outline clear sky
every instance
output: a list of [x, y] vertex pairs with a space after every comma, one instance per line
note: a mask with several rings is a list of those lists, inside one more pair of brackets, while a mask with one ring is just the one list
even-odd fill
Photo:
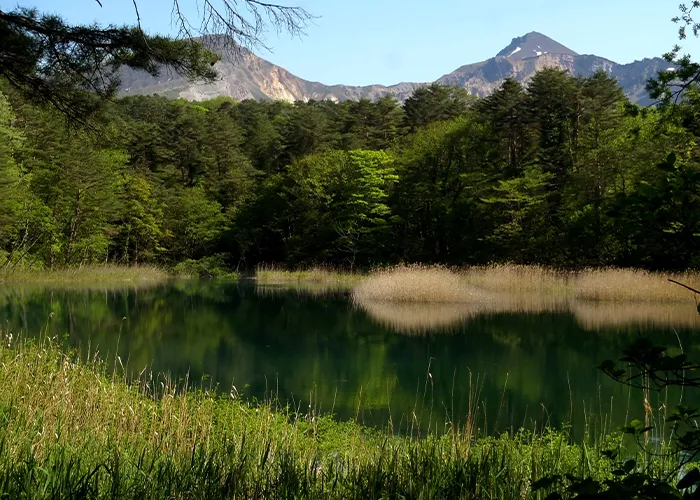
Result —
[[[317, 17], [307, 29], [307, 35], [300, 39], [268, 32], [267, 43], [274, 52], [261, 51], [259, 55], [305, 79], [330, 84], [366, 85], [375, 83], [390, 84], [406, 81], [432, 81], [462, 65], [483, 60], [493, 56], [514, 38], [531, 31], [538, 31], [582, 54], [594, 54], [622, 63], [661, 55], [677, 43], [677, 27], [670, 20], [677, 14], [678, 0], [356, 0], [276, 0], [286, 5], [299, 5]], [[93, 0], [0, 0], [0, 8], [7, 10], [19, 5], [59, 14], [71, 22], [135, 24], [136, 17], [131, 0], [102, 0], [103, 8]], [[144, 28], [153, 33], [174, 34], [171, 18], [172, 0], [137, 0]], [[181, 6], [188, 6], [187, 16], [196, 21], [198, 0], [180, 0]], [[693, 54], [700, 45], [697, 40], [687, 40], [684, 45]]]

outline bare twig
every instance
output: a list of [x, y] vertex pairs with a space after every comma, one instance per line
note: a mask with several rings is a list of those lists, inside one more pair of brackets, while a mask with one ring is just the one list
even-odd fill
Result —
[[136, 0], [132, 0], [135, 11], [137, 18], [137, 24], [139, 29], [142, 30], [141, 21], [141, 19], [138, 7], [137, 2]]
[[697, 294], [700, 294], [700, 291], [689, 286], [672, 279], [669, 278], [668, 281], [674, 283], [687, 289]]

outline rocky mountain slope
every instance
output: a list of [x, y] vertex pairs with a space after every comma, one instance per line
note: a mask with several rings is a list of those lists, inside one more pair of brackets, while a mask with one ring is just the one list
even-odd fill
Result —
[[[226, 54], [215, 66], [219, 74], [217, 81], [209, 84], [190, 82], [167, 69], [156, 79], [143, 72], [123, 71], [120, 96], [155, 93], [171, 97], [198, 101], [220, 96], [227, 96], [238, 100], [249, 99], [293, 100], [329, 99], [337, 101], [356, 100], [363, 98], [376, 99], [390, 94], [403, 102], [421, 83], [404, 82], [389, 86], [377, 85], [365, 86], [327, 85], [302, 79], [242, 48], [236, 58]], [[511, 77], [526, 83], [539, 70], [546, 67], [562, 68], [572, 73], [587, 76], [597, 71], [602, 70], [617, 78], [627, 94], [635, 102], [648, 105], [649, 99], [644, 89], [646, 82], [660, 70], [668, 68], [668, 63], [659, 57], [626, 64], [619, 64], [596, 55], [580, 55], [557, 42], [537, 32], [532, 32], [514, 39], [492, 59], [463, 66], [437, 80], [439, 83], [460, 85], [474, 95], [485, 96], [497, 89], [505, 78]], [[217, 41], [213, 39], [208, 42], [216, 47]]]

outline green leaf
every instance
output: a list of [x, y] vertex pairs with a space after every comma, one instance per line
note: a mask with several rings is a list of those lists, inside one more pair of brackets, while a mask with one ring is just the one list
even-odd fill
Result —
[[696, 485], [700, 484], [700, 470], [696, 469], [692, 469], [679, 481], [677, 485], [678, 489], [685, 489], [690, 487]]

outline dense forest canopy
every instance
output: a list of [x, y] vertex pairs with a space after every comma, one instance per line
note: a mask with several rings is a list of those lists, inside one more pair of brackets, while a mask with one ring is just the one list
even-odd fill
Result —
[[403, 105], [390, 98], [352, 102], [296, 102], [234, 101], [223, 98], [197, 103], [146, 95], [121, 99], [109, 105], [96, 133], [68, 130], [62, 113], [32, 104], [11, 85], [4, 85], [0, 105], [0, 264], [5, 269], [33, 266], [58, 267], [100, 262], [175, 264], [202, 259], [242, 270], [264, 262], [293, 266], [315, 264], [360, 267], [405, 261], [475, 264], [506, 261], [572, 267], [604, 265], [680, 268], [700, 266], [700, 166], [697, 149], [700, 90], [691, 84], [686, 99], [672, 108], [643, 108], [630, 104], [615, 81], [602, 72], [585, 79], [554, 69], [544, 69], [525, 86], [508, 79], [492, 96], [477, 100], [456, 89], [435, 84], [419, 90]]

